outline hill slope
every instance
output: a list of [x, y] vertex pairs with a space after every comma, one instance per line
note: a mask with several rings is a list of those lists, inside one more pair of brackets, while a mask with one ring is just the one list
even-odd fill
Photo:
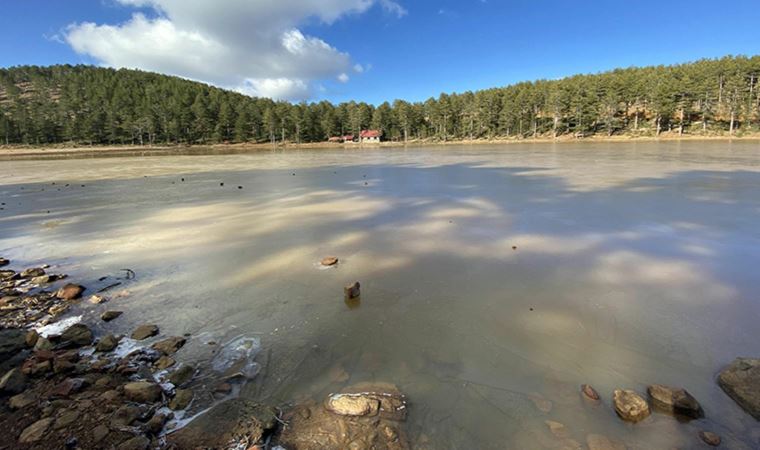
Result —
[[64, 65], [48, 67], [26, 66], [0, 70], [0, 144], [42, 144], [68, 142], [83, 144], [132, 144], [245, 142], [276, 141], [314, 142], [368, 128], [381, 129], [387, 139], [430, 138], [443, 140], [514, 137], [609, 134], [656, 135], [663, 131], [694, 134], [736, 134], [760, 128], [760, 56], [705, 60], [681, 65], [620, 69], [600, 74], [572, 76], [561, 80], [525, 82], [502, 88], [440, 96], [418, 104], [399, 100], [377, 106], [353, 102], [333, 105], [328, 102], [294, 104], [254, 98], [180, 78], [131, 70]]

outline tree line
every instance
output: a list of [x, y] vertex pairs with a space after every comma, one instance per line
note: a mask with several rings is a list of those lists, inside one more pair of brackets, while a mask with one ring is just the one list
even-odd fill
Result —
[[98, 144], [199, 144], [253, 142], [319, 142], [334, 136], [359, 133], [363, 129], [380, 129], [387, 140], [405, 141], [415, 139], [446, 140], [606, 135], [658, 135], [664, 132], [683, 134], [740, 134], [760, 130], [760, 57], [731, 56], [678, 65], [619, 69], [598, 74], [578, 75], [556, 80], [540, 80], [474, 92], [444, 94], [421, 103], [397, 100], [376, 106], [354, 101], [334, 105], [329, 102], [293, 103], [256, 98], [175, 77], [133, 70], [61, 65], [48, 67], [28, 66], [0, 69], [0, 143], [38, 145], [55, 143]]

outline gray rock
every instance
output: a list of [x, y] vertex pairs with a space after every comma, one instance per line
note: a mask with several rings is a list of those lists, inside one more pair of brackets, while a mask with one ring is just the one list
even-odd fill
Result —
[[139, 340], [144, 340], [148, 338], [152, 337], [158, 334], [159, 330], [158, 326], [148, 324], [150, 325], [143, 325], [137, 328], [131, 335], [132, 339]]
[[98, 443], [104, 439], [110, 432], [109, 428], [105, 425], [102, 424], [95, 427], [92, 431], [92, 443]]
[[708, 445], [715, 447], [719, 446], [721, 444], [722, 440], [720, 436], [714, 433], [707, 431], [700, 431], [698, 435], [699, 435], [700, 439]]
[[161, 397], [162, 391], [160, 386], [156, 383], [145, 381], [138, 381], [136, 382], [127, 383], [124, 387], [124, 393], [127, 399], [139, 403], [152, 403], [158, 401]]
[[648, 403], [638, 394], [631, 390], [624, 390], [616, 389], [613, 394], [613, 401], [616, 413], [624, 420], [631, 422], [638, 422], [644, 419], [650, 415], [650, 409]]
[[193, 377], [195, 373], [195, 368], [189, 365], [183, 365], [169, 375], [168, 381], [178, 387], [183, 385], [190, 381]]
[[192, 400], [194, 396], [192, 390], [188, 389], [177, 389], [174, 397], [169, 404], [170, 409], [177, 411], [177, 410], [185, 410]]
[[101, 320], [106, 321], [104, 322], [109, 322], [121, 316], [124, 313], [121, 311], [105, 311], [101, 316]]
[[111, 334], [105, 336], [99, 340], [96, 346], [96, 352], [108, 352], [112, 351], [117, 347], [119, 343], [119, 339], [115, 336]]
[[53, 418], [49, 417], [40, 420], [34, 423], [23, 430], [19, 438], [19, 443], [26, 444], [37, 442], [42, 438], [50, 427], [54, 420]]
[[6, 372], [0, 380], [0, 392], [14, 394], [18, 394], [22, 392], [26, 389], [26, 384], [27, 382], [26, 377], [19, 368], [14, 368]]
[[79, 323], [81, 324], [75, 324], [65, 330], [60, 337], [62, 342], [79, 346], [83, 346], [91, 344], [93, 340], [93, 335], [90, 329], [86, 325]]
[[697, 400], [684, 389], [655, 384], [648, 387], [648, 393], [654, 407], [659, 410], [696, 419], [703, 417], [704, 414], [701, 406]]
[[731, 398], [748, 413], [756, 419], [760, 421], [760, 359], [741, 358], [737, 358], [718, 375], [718, 384], [724, 391]]
[[5, 360], [10, 358], [25, 348], [26, 344], [25, 340], [26, 332], [19, 329], [2, 329], [0, 332], [0, 360]]

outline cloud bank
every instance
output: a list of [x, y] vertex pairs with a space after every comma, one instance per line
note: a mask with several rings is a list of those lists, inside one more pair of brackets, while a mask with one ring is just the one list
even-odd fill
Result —
[[352, 63], [350, 55], [337, 49], [321, 39], [303, 34], [298, 27], [311, 19], [329, 25], [346, 16], [362, 14], [376, 5], [390, 15], [401, 18], [407, 11], [393, 0], [225, 0], [203, 1], [171, 0], [115, 0], [123, 6], [152, 9], [156, 14], [151, 18], [137, 10], [127, 22], [116, 25], [88, 23], [71, 24], [66, 30], [65, 40], [77, 53], [89, 55], [105, 66], [135, 68], [180, 76], [238, 90], [251, 95], [291, 100], [305, 99], [311, 95], [313, 83], [318, 80], [333, 79], [344, 83], [349, 81], [348, 72], [361, 73], [360, 65]]

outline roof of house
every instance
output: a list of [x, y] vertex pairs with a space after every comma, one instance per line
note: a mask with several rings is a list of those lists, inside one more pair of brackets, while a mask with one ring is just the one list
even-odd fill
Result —
[[361, 138], [378, 138], [381, 136], [382, 132], [379, 130], [364, 130], [362, 131], [361, 132]]

